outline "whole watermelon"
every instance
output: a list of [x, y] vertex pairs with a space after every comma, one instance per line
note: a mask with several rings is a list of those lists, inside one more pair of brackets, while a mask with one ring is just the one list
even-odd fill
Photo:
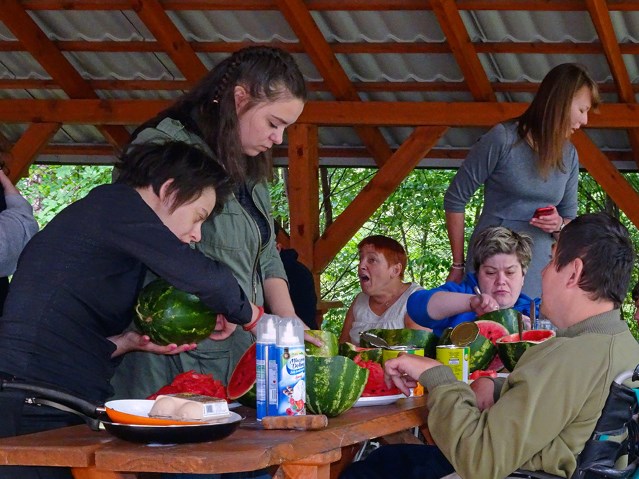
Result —
[[330, 331], [320, 330], [307, 330], [305, 333], [322, 341], [324, 346], [319, 347], [309, 342], [305, 341], [305, 354], [308, 356], [319, 356], [328, 357], [338, 355], [338, 339], [336, 335]]
[[306, 361], [306, 408], [313, 414], [324, 414], [329, 417], [335, 417], [352, 407], [362, 394], [369, 375], [368, 369], [362, 368], [350, 359], [343, 356], [324, 357], [314, 356], [307, 356]]
[[513, 333], [518, 332], [518, 322], [517, 318], [520, 313], [516, 310], [512, 308], [504, 308], [506, 309], [501, 309], [484, 314], [477, 319], [488, 320], [496, 322], [502, 325], [507, 329], [509, 333]]
[[154, 343], [165, 345], [174, 343], [178, 345], [200, 341], [208, 337], [215, 327], [217, 313], [208, 308], [194, 295], [177, 289], [162, 279], [156, 279], [145, 286], [139, 294], [134, 322], [140, 332], [149, 336]]

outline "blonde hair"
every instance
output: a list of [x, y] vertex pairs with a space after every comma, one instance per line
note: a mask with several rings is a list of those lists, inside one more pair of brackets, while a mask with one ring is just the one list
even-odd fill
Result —
[[531, 237], [525, 234], [517, 233], [505, 227], [498, 226], [496, 227], [490, 227], [482, 231], [475, 239], [472, 247], [473, 255], [473, 264], [475, 271], [478, 271], [481, 265], [490, 258], [498, 254], [515, 254], [525, 274], [532, 258], [532, 241]]

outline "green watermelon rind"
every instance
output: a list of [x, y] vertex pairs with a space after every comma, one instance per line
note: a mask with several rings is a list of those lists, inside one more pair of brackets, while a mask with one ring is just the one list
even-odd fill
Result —
[[353, 360], [357, 357], [364, 361], [371, 360], [380, 364], [382, 363], [382, 348], [370, 348], [360, 347], [353, 344], [349, 342], [345, 342], [339, 345], [339, 354]]
[[[415, 346], [419, 348], [424, 348], [425, 352], [425, 356], [434, 358], [437, 344], [438, 338], [432, 331], [420, 330], [407, 328], [391, 329], [374, 328], [367, 331], [385, 340], [391, 346]], [[370, 347], [371, 345], [365, 341], [361, 341], [361, 345], [365, 347]]]
[[[526, 350], [545, 341], [555, 336], [554, 331], [546, 330], [549, 337], [542, 340], [536, 340], [534, 341], [525, 339], [521, 341], [518, 340], [518, 333], [511, 334], [498, 339], [496, 344], [497, 348], [497, 352], [504, 365], [507, 370], [512, 372], [519, 360]], [[524, 331], [524, 335], [530, 331]]]
[[314, 414], [323, 414], [329, 417], [335, 417], [350, 409], [360, 397], [368, 379], [369, 371], [359, 366], [352, 360], [343, 356], [326, 357], [310, 356], [306, 358], [306, 409]]
[[323, 346], [317, 346], [305, 340], [305, 352], [306, 356], [312, 356], [329, 357], [338, 355], [338, 339], [336, 335], [330, 331], [320, 330], [306, 330], [305, 333], [319, 339], [323, 342]]
[[149, 336], [154, 343], [165, 345], [174, 343], [179, 345], [198, 342], [208, 337], [215, 327], [217, 315], [194, 295], [180, 290], [171, 285], [163, 279], [156, 279], [145, 286], [139, 294], [135, 310], [134, 324], [141, 333]]
[[510, 334], [518, 332], [518, 322], [517, 317], [520, 312], [512, 308], [506, 308], [487, 313], [482, 315], [477, 319], [484, 320], [490, 320], [498, 323], [502, 325], [507, 329]]

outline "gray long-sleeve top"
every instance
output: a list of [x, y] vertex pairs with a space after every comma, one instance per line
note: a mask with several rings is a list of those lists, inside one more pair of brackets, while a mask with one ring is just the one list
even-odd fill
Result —
[[19, 194], [7, 194], [5, 197], [7, 208], [0, 213], [0, 277], [11, 275], [15, 271], [18, 259], [24, 247], [31, 238], [38, 230], [38, 225], [33, 215], [32, 207], [28, 201]]
[[[524, 141], [519, 138], [515, 121], [497, 125], [485, 134], [471, 150], [449, 186], [444, 198], [444, 207], [447, 212], [464, 212], [467, 203], [480, 186], [484, 184], [484, 202], [483, 209], [469, 244], [473, 242], [475, 236], [489, 226], [504, 226], [530, 235], [534, 241], [532, 262], [527, 273], [523, 291], [531, 297], [539, 297], [541, 292], [540, 277], [541, 271], [548, 261], [553, 240], [552, 236], [529, 224], [535, 210], [541, 206], [555, 205], [560, 216], [572, 220], [577, 214], [577, 194], [579, 166], [578, 156], [574, 145], [567, 141], [564, 148], [563, 157], [564, 171], [557, 169], [550, 171], [545, 180], [537, 170], [538, 154]], [[469, 248], [467, 255], [467, 271], [472, 271], [472, 256]]]

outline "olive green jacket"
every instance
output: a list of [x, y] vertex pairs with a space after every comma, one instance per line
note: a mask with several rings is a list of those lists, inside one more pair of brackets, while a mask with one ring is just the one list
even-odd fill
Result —
[[474, 393], [467, 384], [457, 380], [448, 366], [436, 366], [422, 373], [419, 380], [428, 391], [428, 427], [436, 444], [462, 478], [502, 479], [518, 468], [534, 471], [542, 471], [562, 477], [571, 477], [576, 467], [577, 458], [594, 429], [608, 395], [611, 383], [618, 374], [636, 367], [639, 356], [639, 347], [617, 309], [591, 317], [557, 333], [557, 337], [548, 340], [525, 351], [513, 371], [508, 377], [495, 404], [482, 412], [477, 407]]
[[[275, 244], [269, 189], [264, 182], [248, 185], [256, 206], [266, 218], [271, 231], [268, 244], [262, 245], [258, 226], [247, 211], [243, 209], [234, 196], [227, 199], [222, 211], [209, 217], [202, 226], [202, 240], [195, 246], [207, 256], [224, 263], [231, 268], [238, 282], [252, 302], [259, 305], [264, 305], [263, 281], [269, 278], [281, 278], [286, 280], [286, 275]], [[205, 340], [199, 343], [196, 350], [173, 356], [162, 356], [141, 352], [127, 353], [118, 367], [112, 381], [116, 398], [139, 398], [148, 396], [164, 385], [170, 383], [177, 373], [192, 370], [209, 374], [226, 384], [235, 365], [253, 341], [252, 335], [238, 327], [231, 337], [222, 341]], [[145, 129], [135, 138], [135, 143], [167, 140], [176, 140], [198, 145], [208, 152], [209, 148], [200, 137], [189, 131], [178, 121], [168, 118], [158, 124], [156, 128]]]

